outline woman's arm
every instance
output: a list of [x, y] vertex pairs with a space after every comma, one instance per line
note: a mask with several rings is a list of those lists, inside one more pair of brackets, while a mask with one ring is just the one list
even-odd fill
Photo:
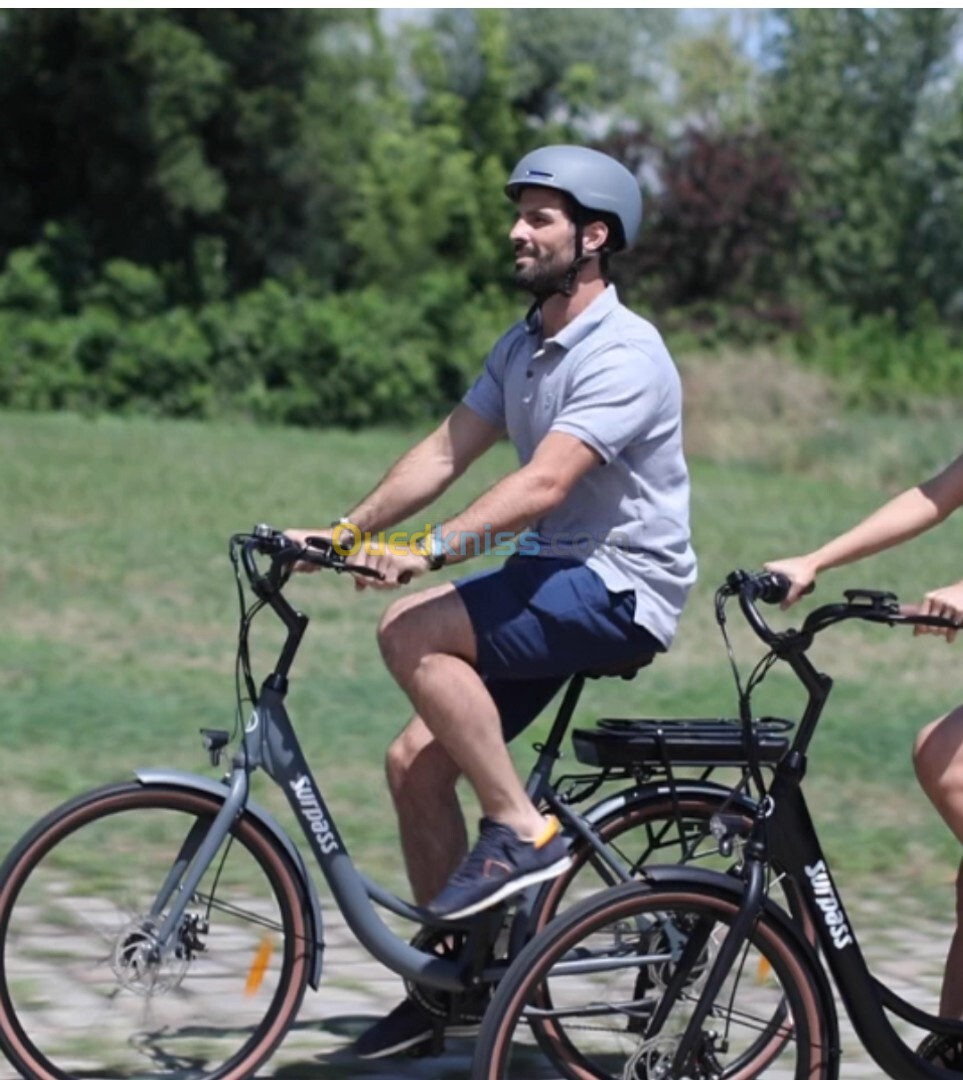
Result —
[[793, 604], [821, 571], [854, 562], [897, 545], [928, 530], [945, 519], [963, 503], [963, 454], [941, 472], [919, 486], [908, 489], [895, 497], [855, 526], [809, 554], [765, 563], [767, 569], [786, 574], [793, 584], [784, 606]]

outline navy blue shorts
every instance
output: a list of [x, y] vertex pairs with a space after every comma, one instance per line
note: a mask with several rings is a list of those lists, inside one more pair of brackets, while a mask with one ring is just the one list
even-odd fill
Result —
[[572, 559], [514, 555], [496, 570], [479, 573], [454, 583], [470, 617], [477, 641], [477, 668], [498, 707], [506, 742], [516, 736], [536, 718], [569, 677], [580, 671], [629, 665], [647, 653], [664, 652], [664, 647], [647, 629], [634, 623], [635, 592], [609, 593], [599, 576], [580, 561]]

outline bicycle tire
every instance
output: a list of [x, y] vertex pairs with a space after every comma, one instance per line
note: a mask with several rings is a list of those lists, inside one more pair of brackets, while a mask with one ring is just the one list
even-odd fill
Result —
[[192, 825], [198, 835], [213, 819], [223, 802], [216, 795], [170, 786], [128, 783], [89, 792], [55, 810], [30, 831], [0, 867], [0, 1045], [17, 1070], [36, 1080], [75, 1080], [95, 1076], [206, 1080], [242, 1080], [255, 1072], [281, 1041], [298, 1012], [308, 977], [306, 905], [302, 882], [288, 855], [251, 814], [241, 813], [201, 882], [175, 932], [171, 948], [160, 956], [151, 943], [150, 906]]
[[[627, 883], [585, 899], [552, 922], [524, 948], [498, 986], [478, 1036], [472, 1074], [473, 1080], [528, 1080], [562, 1076], [569, 1080], [646, 1080], [667, 1074], [686, 1023], [685, 1008], [698, 999], [701, 980], [710, 966], [711, 952], [738, 912], [742, 889], [723, 875], [706, 873], [698, 883], [688, 876]], [[812, 952], [774, 905], [766, 905], [734, 970], [737, 979], [724, 985], [700, 1034], [695, 1075], [720, 1080], [749, 1080], [779, 1061], [779, 1075], [799, 1080], [832, 1080], [834, 1006], [815, 970]], [[683, 970], [681, 995], [661, 1031], [648, 1031], [656, 1005], [685, 957], [684, 946], [692, 939], [696, 948], [688, 974]], [[575, 958], [619, 965], [614, 971], [578, 975], [564, 972], [560, 965]], [[751, 985], [748, 952], [758, 952], [767, 965], [766, 983]]]

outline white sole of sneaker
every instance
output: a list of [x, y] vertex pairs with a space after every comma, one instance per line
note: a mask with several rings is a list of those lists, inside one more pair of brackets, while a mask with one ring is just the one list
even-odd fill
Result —
[[505, 899], [533, 885], [556, 877], [572, 866], [571, 859], [567, 855], [562, 859], [543, 869], [513, 880], [494, 893], [475, 903], [459, 910], [440, 916], [443, 920], [450, 921], [461, 920], [495, 905]]
[[374, 1060], [399, 1054], [432, 1038], [432, 1032], [428, 1031], [370, 1053], [362, 1053], [354, 1052], [354, 1056], [362, 1060]]
[[[433, 1033], [429, 1031], [412, 1037], [408, 1039], [367, 1054], [355, 1052], [354, 1056], [361, 1060], [375, 1060], [400, 1054], [431, 1039]], [[477, 1036], [480, 1031], [480, 1024], [475, 1025], [453, 1026], [445, 1028], [444, 1033], [445, 1038], [472, 1038]]]

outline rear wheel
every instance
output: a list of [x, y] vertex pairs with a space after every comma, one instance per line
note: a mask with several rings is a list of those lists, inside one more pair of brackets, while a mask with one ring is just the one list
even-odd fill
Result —
[[[665, 881], [655, 885], [634, 882], [590, 897], [554, 921], [524, 949], [498, 987], [479, 1035], [472, 1076], [476, 1080], [539, 1080], [562, 1077], [572, 1080], [652, 1080], [667, 1076], [714, 959], [738, 911], [740, 895], [727, 888]], [[690, 1075], [711, 1080], [746, 1080], [758, 1076], [814, 1080], [828, 1076], [827, 1008], [806, 951], [772, 913], [765, 911], [756, 924], [699, 1031]], [[661, 1023], [657, 1011], [663, 1001], [669, 1015]]]
[[[726, 869], [738, 861], [741, 841], [737, 841], [732, 857], [724, 858], [718, 854], [718, 842], [709, 831], [712, 816], [722, 810], [733, 816], [742, 815], [748, 828], [754, 807], [745, 797], [734, 802], [731, 791], [721, 790], [717, 793], [687, 794], [676, 799], [666, 796], [627, 799], [626, 803], [593, 824], [596, 834], [632, 878], [638, 878], [645, 866], [660, 864], [691, 864], [710, 869]], [[535, 929], [540, 930], [550, 921], [590, 894], [620, 884], [623, 880], [588, 843], [577, 839], [570, 852], [572, 864], [567, 871], [544, 886], [535, 903], [533, 919]], [[794, 906], [788, 897], [778, 896], [790, 907]]]
[[26, 1076], [46, 1080], [93, 1076], [238, 1080], [252, 1074], [278, 1044], [298, 1011], [308, 975], [308, 932], [303, 888], [289, 858], [256, 820], [242, 813], [208, 870], [165, 947], [157, 944], [157, 931], [167, 911], [154, 903], [172, 866], [205, 834], [221, 805], [219, 798], [192, 790], [130, 784], [96, 791], [60, 808], [32, 830], [0, 869], [0, 1043], [16, 1067]]

